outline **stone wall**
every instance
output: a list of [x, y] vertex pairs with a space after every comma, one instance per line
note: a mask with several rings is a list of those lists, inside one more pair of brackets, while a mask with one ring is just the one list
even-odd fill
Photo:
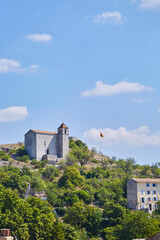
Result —
[[128, 181], [127, 184], [127, 207], [130, 209], [136, 209], [137, 201], [137, 182], [132, 179]]
[[65, 157], [69, 152], [69, 131], [68, 129], [60, 128], [62, 129], [58, 129], [58, 157], [61, 158]]
[[36, 133], [35, 133], [31, 131], [30, 131], [26, 133], [25, 136], [25, 149], [30, 157], [32, 159], [36, 159]]
[[37, 151], [36, 158], [38, 160], [42, 160], [43, 156], [46, 155], [58, 155], [57, 137], [56, 133], [55, 135], [47, 134], [42, 134], [38, 133], [36, 137], [36, 143], [37, 141], [36, 147]]
[[142, 239], [132, 239], [135, 240], [160, 240], [160, 232], [154, 235], [149, 237], [150, 238]]
[[147, 240], [160, 240], [160, 232], [146, 239]]

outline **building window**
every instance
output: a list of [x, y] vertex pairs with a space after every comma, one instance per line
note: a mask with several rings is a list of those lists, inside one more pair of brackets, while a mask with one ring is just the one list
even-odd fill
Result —
[[157, 183], [153, 183], [152, 186], [153, 187], [157, 187]]
[[151, 185], [148, 183], [146, 183], [146, 187], [149, 187]]
[[49, 149], [47, 149], [47, 156], [49, 153]]
[[141, 190], [141, 194], [143, 195], [144, 194], [144, 190]]
[[152, 204], [149, 204], [149, 210], [152, 211]]
[[151, 194], [151, 191], [149, 190], [148, 189], [147, 194]]
[[144, 203], [142, 206], [143, 210], [145, 207]]
[[153, 194], [157, 194], [157, 191], [155, 190], [153, 190]]
[[143, 198], [141, 198], [141, 202], [144, 203], [145, 203], [145, 199]]
[[65, 129], [65, 134], [67, 134], [67, 129]]
[[157, 201], [157, 198], [155, 197], [153, 197], [153, 201]]
[[151, 201], [151, 198], [149, 196], [148, 201]]
[[46, 141], [44, 141], [44, 146], [46, 146]]

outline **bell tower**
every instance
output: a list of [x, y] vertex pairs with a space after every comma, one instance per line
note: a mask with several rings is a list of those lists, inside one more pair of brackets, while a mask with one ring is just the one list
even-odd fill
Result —
[[60, 127], [58, 129], [58, 157], [61, 158], [65, 157], [69, 152], [69, 130], [67, 126], [63, 123], [62, 123]]

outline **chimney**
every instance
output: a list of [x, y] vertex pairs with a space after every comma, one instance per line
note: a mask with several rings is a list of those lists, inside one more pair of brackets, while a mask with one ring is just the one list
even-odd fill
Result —
[[10, 229], [1, 229], [1, 231], [0, 240], [13, 240], [13, 237], [11, 237]]

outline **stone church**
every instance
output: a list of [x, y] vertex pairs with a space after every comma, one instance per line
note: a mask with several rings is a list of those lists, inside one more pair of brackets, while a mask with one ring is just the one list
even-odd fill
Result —
[[59, 128], [58, 128], [57, 132], [44, 131], [38, 130], [29, 130], [25, 135], [25, 149], [28, 153], [31, 159], [36, 159], [39, 161], [44, 159], [56, 161], [59, 158], [64, 158], [69, 152], [69, 130], [67, 126], [66, 126], [63, 122]]

